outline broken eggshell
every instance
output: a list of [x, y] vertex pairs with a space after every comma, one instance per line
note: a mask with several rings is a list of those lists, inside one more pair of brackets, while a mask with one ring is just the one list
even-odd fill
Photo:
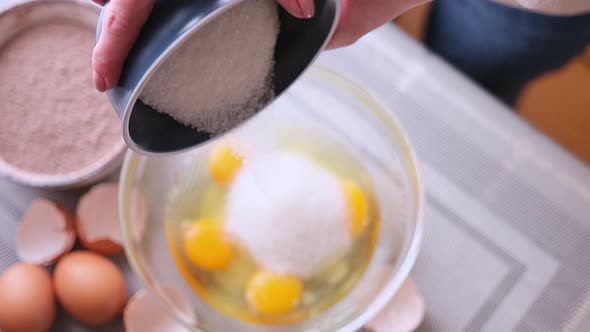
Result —
[[[124, 311], [124, 324], [127, 332], [189, 332], [187, 328], [173, 318], [169, 313], [165, 311], [162, 304], [158, 302], [151, 293], [144, 289], [142, 289], [133, 296], [128, 303]], [[165, 293], [166, 297], [171, 299], [182, 311], [180, 314], [189, 321], [195, 321], [194, 317], [191, 313], [190, 306], [184, 297], [172, 288], [159, 288], [158, 291]]]
[[76, 236], [74, 225], [74, 217], [66, 208], [54, 202], [44, 199], [35, 199], [19, 223], [16, 240], [16, 251], [19, 258], [22, 262], [38, 265], [48, 265], [54, 263], [57, 259], [70, 251], [74, 245]]
[[77, 210], [77, 218], [76, 227], [80, 241], [86, 248], [97, 253], [109, 256], [117, 254], [122, 251], [122, 236], [119, 223], [118, 183], [102, 183], [95, 186], [82, 196], [79, 202]]
[[424, 318], [425, 308], [424, 300], [412, 278], [408, 277], [401, 286], [390, 301], [386, 305], [365, 327], [374, 332], [410, 332], [415, 330], [420, 324]]

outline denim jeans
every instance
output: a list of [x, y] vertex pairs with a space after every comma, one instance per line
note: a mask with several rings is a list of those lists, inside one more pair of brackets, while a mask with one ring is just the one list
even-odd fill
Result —
[[427, 29], [426, 43], [429, 48], [468, 75], [486, 89], [509, 105], [514, 105], [522, 89], [528, 81], [546, 72], [560, 67], [582, 51], [590, 44], [590, 14], [564, 17], [544, 15], [502, 5], [490, 0], [435, 0]]

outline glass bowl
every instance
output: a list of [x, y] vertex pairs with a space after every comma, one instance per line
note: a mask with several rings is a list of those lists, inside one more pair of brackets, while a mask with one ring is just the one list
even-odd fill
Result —
[[200, 148], [179, 154], [163, 157], [142, 156], [130, 151], [126, 157], [121, 175], [120, 190], [121, 221], [126, 254], [134, 271], [170, 315], [189, 329], [195, 331], [271, 331], [275, 332], [324, 331], [353, 331], [359, 329], [380, 311], [405, 280], [416, 260], [422, 235], [422, 215], [424, 195], [414, 152], [406, 135], [391, 111], [369, 91], [357, 83], [328, 69], [315, 65], [307, 71], [289, 91], [258, 115], [225, 135], [246, 138], [257, 145], [272, 145], [287, 141], [294, 143], [307, 142], [308, 146], [317, 148], [320, 155], [325, 145], [317, 137], [345, 147], [361, 162], [372, 184], [380, 218], [380, 230], [370, 262], [363, 275], [348, 295], [327, 310], [307, 320], [290, 325], [266, 326], [236, 320], [225, 316], [208, 305], [194, 292], [182, 276], [174, 262], [168, 246], [164, 221], [167, 201], [178, 183], [179, 175], [190, 171], [191, 161], [208, 150], [217, 139]]

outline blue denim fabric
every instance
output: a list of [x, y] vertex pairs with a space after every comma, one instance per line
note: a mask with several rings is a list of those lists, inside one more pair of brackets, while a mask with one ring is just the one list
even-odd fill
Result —
[[435, 0], [427, 30], [426, 43], [429, 48], [465, 73], [493, 94], [509, 105], [514, 105], [524, 85], [530, 80], [546, 72], [560, 67], [590, 44], [590, 14], [562, 17], [544, 15], [502, 5], [489, 0]]

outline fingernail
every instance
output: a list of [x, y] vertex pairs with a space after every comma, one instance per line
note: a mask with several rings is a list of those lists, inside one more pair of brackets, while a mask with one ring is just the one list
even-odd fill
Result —
[[93, 71], [93, 76], [94, 84], [96, 89], [101, 92], [105, 92], [106, 90], [106, 83], [103, 77], [95, 71]]
[[312, 18], [315, 14], [315, 9], [314, 0], [297, 0], [297, 2], [302, 13], [304, 18]]

